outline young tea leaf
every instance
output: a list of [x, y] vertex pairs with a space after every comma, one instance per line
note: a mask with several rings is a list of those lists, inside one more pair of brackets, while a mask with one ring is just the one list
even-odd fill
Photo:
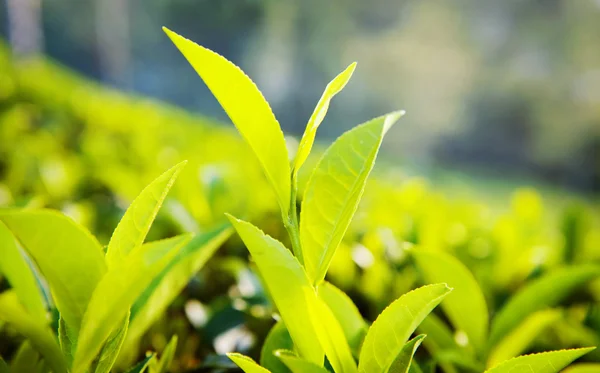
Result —
[[280, 359], [274, 355], [275, 351], [280, 350], [292, 350], [294, 346], [290, 335], [282, 321], [278, 321], [270, 330], [261, 349], [260, 365], [273, 372], [280, 373], [288, 373], [290, 371]]
[[328, 370], [320, 366], [306, 360], [300, 358], [290, 350], [277, 350], [275, 353], [276, 357], [282, 361], [289, 370], [293, 373], [328, 373]]
[[485, 298], [476, 280], [472, 274], [460, 261], [449, 254], [443, 252], [413, 251], [412, 255], [418, 268], [427, 283], [436, 283], [445, 282], [455, 290], [447, 296], [441, 306], [455, 328], [465, 333], [469, 339], [469, 343], [479, 354], [483, 354], [488, 330], [488, 311]]
[[356, 210], [364, 189], [369, 174], [373, 166], [384, 135], [387, 131], [405, 112], [399, 111], [372, 120], [354, 128], [341, 136], [331, 145], [323, 155], [308, 182], [302, 204], [300, 220], [300, 239], [306, 270], [312, 284], [318, 285], [324, 278], [334, 253], [342, 239]]
[[538, 279], [531, 282], [517, 292], [499, 312], [492, 322], [489, 345], [494, 346], [505, 336], [516, 327], [529, 315], [539, 310], [549, 307], [553, 307], [559, 303], [576, 289], [582, 286], [591, 280], [600, 276], [600, 265], [590, 264], [561, 268], [545, 275]]
[[412, 364], [414, 354], [422, 342], [426, 335], [421, 334], [407, 342], [402, 349], [394, 361], [389, 368], [388, 373], [409, 373], [410, 368]]
[[73, 366], [73, 373], [84, 373], [111, 333], [119, 324], [128, 313], [135, 300], [157, 275], [161, 272], [182, 246], [189, 242], [191, 235], [187, 234], [155, 242], [144, 246], [130, 255], [126, 259], [112, 267], [99, 284], [93, 294], [83, 320]]
[[106, 257], [106, 261], [109, 267], [115, 266], [119, 263], [133, 250], [141, 246], [155, 218], [171, 187], [182, 169], [188, 161], [183, 161], [170, 169], [157, 178], [146, 187], [131, 204], [114, 231], [107, 248]]
[[[443, 320], [442, 320], [433, 313], [430, 313], [420, 324], [417, 329], [418, 332], [427, 335], [427, 337], [423, 342], [423, 344], [432, 355], [437, 356], [447, 351], [457, 351], [457, 353], [465, 354], [465, 358], [472, 358], [471, 354], [470, 354], [456, 343], [453, 333]], [[456, 373], [457, 371], [451, 363], [443, 361], [441, 361], [440, 366], [445, 373]]]
[[220, 55], [193, 42], [167, 29], [162, 28], [200, 76], [223, 108], [242, 136], [252, 149], [259, 161], [266, 175], [276, 194], [284, 218], [287, 218], [290, 205], [290, 170], [288, 154], [283, 133], [268, 103], [252, 80], [238, 67]]
[[10, 284], [20, 301], [31, 317], [40, 323], [47, 323], [46, 311], [42, 293], [35, 276], [18, 247], [15, 239], [9, 229], [0, 220], [0, 259], [0, 274], [3, 274]]
[[299, 145], [292, 167], [292, 180], [296, 180], [298, 171], [308, 157], [312, 148], [317, 130], [324, 118], [328, 110], [332, 98], [344, 88], [350, 79], [356, 67], [356, 61], [350, 65], [342, 72], [335, 77], [327, 86], [325, 90], [309, 120]]
[[57, 308], [65, 321], [76, 335], [79, 330], [82, 318], [94, 290], [106, 271], [106, 267], [102, 248], [95, 238], [86, 230], [64, 215], [52, 210], [5, 210], [0, 213], [0, 219], [10, 230], [37, 265], [41, 272], [48, 282]]
[[553, 351], [521, 356], [508, 360], [492, 368], [485, 371], [484, 373], [558, 373], [573, 361], [594, 349], [595, 348], [584, 348]]
[[129, 312], [125, 317], [120, 327], [114, 331], [102, 348], [97, 358], [92, 365], [91, 372], [96, 373], [109, 373], [116, 360], [126, 336], [129, 323]]
[[258, 365], [255, 361], [248, 357], [238, 353], [228, 353], [227, 356], [246, 373], [271, 373], [270, 371]]
[[10, 324], [18, 332], [28, 339], [31, 344], [44, 358], [46, 362], [54, 373], [67, 373], [67, 364], [63, 357], [62, 353], [49, 326], [29, 316], [19, 301], [14, 291], [8, 291], [0, 294], [0, 319]]
[[133, 367], [129, 369], [126, 373], [144, 373], [151, 362], [156, 358], [156, 354], [151, 354], [145, 357], [145, 359], [141, 361]]
[[314, 290], [310, 284], [304, 270], [292, 253], [278, 241], [265, 234], [260, 230], [249, 223], [237, 219], [228, 215], [232, 223], [248, 249], [257, 265], [261, 275], [275, 303], [301, 357], [318, 365], [322, 364], [324, 353], [322, 348], [316, 339], [316, 333], [310, 320], [309, 305], [306, 299], [305, 290], [310, 290], [314, 295]]
[[391, 365], [404, 346], [410, 336], [421, 322], [452, 290], [445, 284], [435, 284], [422, 287], [405, 294], [389, 305], [378, 317], [368, 330], [361, 351], [359, 361], [359, 373], [385, 373]]

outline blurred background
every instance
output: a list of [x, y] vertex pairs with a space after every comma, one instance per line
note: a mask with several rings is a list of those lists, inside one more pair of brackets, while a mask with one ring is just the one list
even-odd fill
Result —
[[452, 170], [529, 183], [536, 183], [593, 194], [600, 190], [600, 0], [539, 0], [373, 1], [179, 0], [4, 0], [0, 9], [0, 32], [19, 59], [42, 53], [94, 79], [119, 89], [153, 97], [228, 122], [225, 114], [206, 87], [161, 30], [163, 25], [229, 58], [249, 74], [262, 90], [287, 134], [300, 136], [308, 119], [327, 82], [354, 60], [359, 65], [348, 87], [335, 100], [319, 133], [320, 139], [330, 139], [357, 124], [391, 110], [404, 109], [409, 113], [384, 142], [387, 159], [431, 177]]

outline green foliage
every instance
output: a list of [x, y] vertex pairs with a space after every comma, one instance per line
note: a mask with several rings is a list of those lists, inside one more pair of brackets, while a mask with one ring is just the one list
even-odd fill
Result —
[[577, 349], [547, 352], [536, 354], [521, 356], [504, 362], [486, 371], [486, 373], [509, 373], [522, 372], [551, 373], [557, 373], [577, 358], [594, 349], [592, 348]]

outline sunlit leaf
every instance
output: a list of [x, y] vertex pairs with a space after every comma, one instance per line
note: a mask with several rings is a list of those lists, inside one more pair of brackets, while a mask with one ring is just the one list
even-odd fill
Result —
[[10, 284], [22, 304], [32, 318], [42, 323], [47, 321], [45, 305], [43, 299], [43, 294], [32, 271], [18, 247], [14, 237], [6, 225], [0, 221], [0, 259], [0, 273], [4, 275]]
[[334, 253], [342, 239], [356, 210], [364, 189], [369, 174], [373, 166], [384, 135], [387, 131], [405, 112], [398, 111], [369, 121], [347, 132], [338, 138], [326, 151], [309, 179], [303, 199], [300, 220], [300, 238], [305, 267], [311, 283], [319, 284], [324, 278]]
[[299, 357], [290, 350], [277, 350], [275, 353], [278, 359], [280, 359], [287, 368], [293, 373], [328, 373], [328, 370], [320, 366]]
[[79, 330], [82, 318], [93, 292], [106, 270], [102, 248], [95, 238], [86, 230], [75, 223], [69, 218], [55, 211], [49, 210], [7, 210], [0, 212], [0, 219], [11, 231], [37, 265], [49, 284], [56, 306], [62, 317], [76, 335]]
[[134, 252], [124, 260], [115, 264], [99, 283], [91, 299], [83, 321], [73, 365], [73, 373], [79, 373], [85, 371], [111, 333], [119, 324], [127, 314], [135, 300], [150, 283], [165, 267], [176, 254], [179, 249], [191, 239], [191, 235], [186, 234], [144, 245], [141, 249]]
[[258, 365], [255, 361], [248, 357], [241, 354], [235, 353], [230, 353], [226, 355], [246, 373], [270, 373], [270, 371]]
[[233, 123], [249, 145], [258, 159], [269, 181], [274, 189], [284, 217], [288, 215], [290, 204], [290, 172], [289, 159], [283, 133], [269, 105], [255, 84], [241, 69], [220, 55], [193, 42], [163, 27], [163, 29], [200, 76], [224, 109]]
[[286, 326], [301, 357], [319, 365], [322, 364], [324, 353], [322, 348], [316, 339], [316, 334], [310, 321], [309, 306], [306, 299], [305, 291], [308, 290], [314, 294], [314, 290], [310, 284], [304, 270], [292, 253], [278, 241], [265, 234], [260, 230], [251, 224], [230, 216], [230, 220], [251, 254]]
[[119, 263], [133, 250], [141, 246], [155, 218], [171, 187], [182, 169], [188, 161], [183, 161], [170, 169], [164, 173], [144, 188], [135, 200], [131, 204], [127, 210], [114, 231], [107, 248], [106, 257], [106, 261], [109, 267], [115, 266]]
[[125, 317], [120, 327], [114, 331], [102, 348], [97, 358], [92, 365], [91, 371], [95, 373], [109, 373], [116, 360], [127, 333], [129, 322], [129, 312]]
[[[427, 335], [427, 339], [423, 340], [423, 344], [432, 355], [437, 356], [445, 351], [457, 351], [463, 354], [467, 354], [467, 352], [459, 347], [455, 340], [452, 332], [448, 326], [439, 318], [434, 313], [430, 313], [420, 324], [417, 329], [418, 332]], [[452, 364], [445, 362], [440, 362], [440, 365], [444, 372], [449, 373], [456, 373], [457, 371]]]
[[388, 373], [408, 373], [413, 361], [413, 356], [423, 340], [426, 336], [422, 334], [407, 342], [402, 349], [389, 368]]
[[444, 282], [455, 290], [447, 296], [441, 306], [456, 329], [465, 333], [469, 340], [469, 344], [482, 355], [485, 348], [488, 330], [488, 310], [484, 296], [476, 280], [472, 274], [460, 261], [449, 254], [437, 251], [433, 252], [414, 250], [412, 254], [417, 266], [427, 283], [437, 283]]
[[49, 326], [29, 316], [19, 301], [14, 291], [8, 291], [0, 294], [0, 319], [8, 323], [23, 336], [28, 339], [31, 344], [44, 358], [49, 367], [56, 373], [67, 373], [67, 364], [63, 357], [62, 353]]
[[296, 180], [298, 171], [309, 155], [313, 145], [318, 127], [324, 119], [329, 107], [332, 98], [344, 88], [350, 79], [356, 67], [356, 62], [354, 62], [338, 75], [326, 86], [325, 90], [309, 120], [301, 140], [292, 166], [293, 180]]
[[381, 313], [370, 327], [364, 340], [359, 359], [359, 373], [383, 373], [387, 371], [404, 346], [410, 336], [421, 322], [452, 290], [445, 284], [436, 284], [421, 287], [405, 294], [392, 303]]
[[290, 371], [283, 362], [279, 358], [274, 355], [275, 351], [280, 350], [293, 350], [293, 342], [289, 333], [285, 327], [285, 325], [282, 321], [278, 321], [270, 330], [262, 346], [260, 360], [260, 365], [273, 372], [282, 373], [286, 373]]
[[573, 361], [585, 354], [595, 349], [593, 348], [585, 348], [553, 351], [521, 356], [511, 359], [485, 371], [485, 373], [558, 373]]
[[519, 325], [511, 332], [502, 339], [493, 349], [489, 355], [487, 364], [489, 367], [497, 365], [502, 362], [518, 355], [525, 351], [537, 336], [545, 329], [561, 317], [561, 311], [550, 309], [536, 312], [530, 315]]
[[547, 274], [542, 277], [531, 282], [517, 292], [497, 314], [492, 323], [489, 345], [494, 346], [505, 336], [516, 327], [529, 315], [539, 310], [556, 305], [578, 288], [600, 275], [600, 266], [590, 264], [562, 268]]

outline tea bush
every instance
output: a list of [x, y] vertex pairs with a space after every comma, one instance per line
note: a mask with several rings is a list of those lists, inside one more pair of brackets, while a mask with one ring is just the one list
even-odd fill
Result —
[[[235, 368], [223, 354], [234, 350], [248, 355], [229, 355], [245, 372], [409, 372], [506, 372], [511, 371], [556, 372], [580, 358], [566, 370], [570, 373], [599, 371], [600, 354], [584, 347], [597, 346], [600, 339], [600, 220], [591, 203], [560, 204], [531, 189], [519, 189], [496, 209], [486, 200], [455, 200], [419, 178], [398, 178], [393, 167], [376, 169], [367, 181], [384, 134], [401, 115], [399, 111], [368, 122], [346, 133], [324, 151], [310, 155], [314, 137], [332, 99], [348, 82], [356, 65], [351, 65], [328, 85], [292, 158], [278, 123], [258, 89], [244, 73], [221, 56], [167, 31], [222, 105], [245, 141], [230, 129], [166, 105], [97, 86], [45, 60], [14, 64], [4, 49], [0, 54], [0, 203], [7, 207], [0, 212], [1, 261], [0, 332], [0, 370], [42, 372], [124, 371], [138, 362], [133, 371], [226, 371]], [[155, 176], [186, 158], [189, 164], [176, 166], [151, 183]], [[230, 235], [226, 213], [242, 240]]]

